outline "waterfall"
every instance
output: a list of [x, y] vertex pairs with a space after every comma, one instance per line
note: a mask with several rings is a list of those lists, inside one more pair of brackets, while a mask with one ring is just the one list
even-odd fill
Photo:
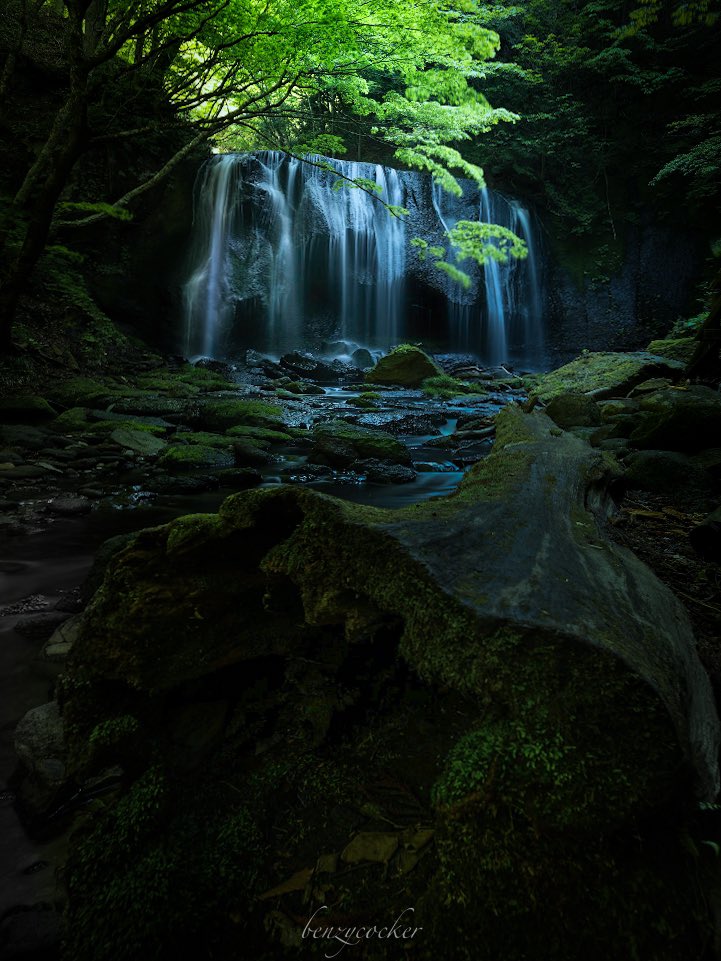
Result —
[[[520, 204], [496, 192], [466, 184], [462, 199], [449, 195], [427, 177], [378, 165], [313, 157], [304, 161], [276, 152], [219, 155], [206, 162], [199, 173], [194, 194], [194, 223], [186, 284], [183, 288], [187, 354], [222, 357], [248, 346], [278, 352], [338, 340], [351, 344], [385, 349], [404, 339], [430, 339], [439, 349], [476, 351], [486, 363], [532, 362], [541, 347], [541, 273], [531, 215]], [[482, 270], [462, 264], [474, 281], [467, 291], [420, 257], [409, 240], [420, 235], [434, 244], [444, 244], [446, 232], [460, 219], [479, 220], [509, 227], [528, 244], [528, 259], [501, 264], [491, 258]], [[393, 216], [377, 198], [389, 205], [408, 207], [408, 218]], [[367, 182], [367, 191], [347, 183], [359, 177]]]

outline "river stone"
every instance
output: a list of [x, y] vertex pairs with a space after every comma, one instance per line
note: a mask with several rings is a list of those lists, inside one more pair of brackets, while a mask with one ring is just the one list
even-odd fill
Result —
[[92, 509], [92, 503], [87, 497], [80, 497], [60, 496], [52, 499], [48, 504], [46, 508], [46, 512], [52, 514], [62, 516], [78, 516], [89, 513]]
[[297, 377], [307, 378], [323, 383], [336, 383], [346, 375], [349, 370], [348, 366], [339, 361], [326, 361], [316, 358], [309, 354], [295, 351], [280, 357], [280, 366]]
[[218, 472], [217, 477], [221, 487], [237, 490], [245, 490], [255, 487], [262, 482], [262, 475], [256, 470], [250, 467], [236, 467], [222, 470]]
[[371, 370], [366, 373], [365, 378], [367, 383], [392, 384], [408, 387], [420, 387], [423, 381], [429, 378], [442, 375], [442, 370], [423, 350], [418, 347], [408, 344], [397, 347], [388, 354], [381, 358]]
[[57, 701], [52, 701], [27, 712], [17, 725], [14, 737], [15, 751], [26, 769], [48, 785], [59, 785], [65, 779], [65, 765], [66, 749], [64, 737], [64, 726]]
[[412, 462], [408, 447], [391, 434], [380, 430], [374, 430], [335, 419], [316, 425], [311, 432], [312, 448], [309, 458], [310, 463], [319, 463], [337, 467], [350, 466], [357, 461], [370, 459], [409, 466]]
[[32, 424], [53, 419], [57, 413], [51, 405], [44, 398], [32, 395], [0, 397], [0, 423], [9, 424]]
[[595, 400], [626, 395], [636, 385], [652, 377], [661, 376], [677, 379], [683, 372], [684, 364], [678, 361], [663, 358], [648, 352], [622, 353], [605, 352], [587, 352], [560, 368], [541, 376], [530, 396], [547, 403], [560, 394], [569, 393], [583, 393], [592, 395]]
[[415, 471], [409, 467], [398, 464], [393, 464], [373, 459], [357, 461], [354, 465], [355, 470], [365, 475], [368, 482], [379, 484], [402, 484], [411, 482], [416, 479]]
[[721, 435], [721, 395], [716, 391], [704, 386], [695, 385], [684, 388], [670, 388], [654, 392], [639, 399], [641, 411], [646, 415], [643, 422], [631, 433], [631, 441], [638, 447], [648, 449], [664, 449], [693, 453], [711, 447]]
[[548, 405], [545, 412], [559, 427], [566, 429], [578, 427], [583, 428], [600, 426], [601, 422], [601, 413], [595, 401], [583, 394], [568, 393], [555, 396]]
[[119, 428], [110, 434], [110, 439], [120, 446], [131, 450], [144, 456], [158, 456], [167, 446], [167, 442], [146, 431]]
[[166, 448], [160, 456], [157, 464], [164, 469], [174, 472], [202, 470], [231, 467], [234, 462], [234, 457], [231, 451], [200, 444], [176, 444]]
[[681, 497], [684, 493], [691, 494], [710, 489], [710, 479], [707, 473], [695, 465], [690, 457], [677, 452], [665, 451], [644, 450], [632, 453], [626, 460], [624, 478], [629, 487], [659, 493], [676, 494]]
[[373, 367], [374, 361], [372, 354], [367, 348], [359, 348], [354, 350], [351, 356], [353, 362], [360, 370], [366, 370]]

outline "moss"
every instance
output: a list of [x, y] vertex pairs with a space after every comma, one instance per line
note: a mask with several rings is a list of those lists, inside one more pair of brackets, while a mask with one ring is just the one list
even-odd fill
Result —
[[366, 373], [365, 377], [366, 383], [381, 384], [395, 384], [407, 387], [419, 387], [425, 379], [443, 375], [442, 371], [424, 351], [413, 345], [405, 344], [395, 348], [388, 354], [381, 358], [371, 370]]
[[446, 374], [442, 374], [437, 376], [428, 378], [422, 382], [421, 389], [429, 396], [441, 399], [449, 399], [464, 394], [471, 394], [477, 392], [477, 387]]
[[83, 407], [74, 407], [57, 416], [50, 425], [58, 431], [71, 433], [76, 432], [110, 434], [117, 430], [127, 430], [138, 431], [156, 436], [164, 434], [167, 429], [163, 426], [145, 423], [132, 418], [113, 420], [93, 420], [89, 418], [90, 411]]
[[196, 785], [170, 782], [158, 765], [147, 770], [112, 807], [98, 811], [86, 825], [67, 864], [67, 881], [71, 902], [64, 956], [75, 961], [133, 961], [141, 956], [175, 956], [213, 950], [218, 928], [226, 926], [228, 915], [249, 899], [265, 845], [257, 823], [229, 786], [223, 786], [222, 779]]
[[232, 385], [228, 379], [208, 369], [195, 367], [190, 364], [186, 364], [177, 371], [163, 368], [138, 375], [136, 382], [139, 387], [156, 392], [162, 392], [167, 393], [171, 396], [182, 397], [194, 396], [202, 393], [228, 390]]
[[282, 409], [276, 405], [272, 405], [262, 401], [246, 399], [233, 399], [231, 400], [213, 400], [206, 402], [203, 406], [200, 419], [204, 428], [212, 430], [225, 431], [238, 425], [265, 427], [269, 429], [282, 430]]
[[128, 386], [122, 385], [110, 379], [100, 380], [88, 377], [75, 377], [62, 382], [52, 388], [50, 395], [53, 399], [68, 407], [97, 407], [112, 402], [112, 400], [130, 396], [141, 396], [142, 392]]
[[223, 434], [200, 431], [193, 432], [189, 431], [182, 431], [175, 435], [176, 441], [189, 444], [228, 449], [233, 447], [233, 438]]
[[647, 348], [650, 353], [666, 358], [679, 361], [685, 364], [690, 362], [696, 350], [696, 340], [688, 337], [674, 338], [670, 338], [652, 341]]
[[558, 369], [539, 377], [532, 395], [546, 403], [558, 395], [570, 393], [584, 393], [602, 391], [623, 396], [635, 385], [659, 373], [666, 375], [675, 367], [680, 375], [682, 365], [675, 361], [660, 361], [651, 354], [639, 353], [584, 352], [580, 357]]
[[257, 443], [263, 442], [276, 443], [286, 443], [292, 441], [293, 438], [291, 434], [284, 431], [274, 430], [262, 427], [244, 426], [234, 426], [225, 432], [228, 437], [235, 438], [248, 439]]
[[54, 418], [57, 413], [45, 398], [35, 395], [24, 394], [0, 397], [0, 422], [19, 421], [25, 423], [33, 423]]
[[339, 420], [333, 420], [317, 425], [310, 434], [315, 447], [310, 458], [316, 462], [343, 465], [351, 463], [357, 459], [373, 459], [386, 460], [394, 463], [409, 464], [411, 460], [408, 448], [390, 433], [366, 428]]
[[203, 444], [194, 444], [182, 445], [176, 444], [163, 451], [158, 460], [158, 464], [166, 469], [175, 470], [209, 469], [227, 467], [233, 464], [234, 458], [232, 454]]

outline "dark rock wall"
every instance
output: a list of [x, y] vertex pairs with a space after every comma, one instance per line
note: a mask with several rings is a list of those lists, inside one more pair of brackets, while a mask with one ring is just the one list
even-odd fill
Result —
[[688, 316], [697, 310], [694, 304], [694, 291], [703, 274], [703, 246], [700, 237], [668, 226], [649, 225], [630, 228], [626, 239], [623, 266], [608, 278], [594, 280], [587, 274], [582, 278], [576, 276], [551, 253], [547, 253], [545, 294], [548, 359], [551, 366], [556, 366], [578, 354], [582, 350], [635, 349], [646, 345], [655, 337], [664, 336], [679, 316]]

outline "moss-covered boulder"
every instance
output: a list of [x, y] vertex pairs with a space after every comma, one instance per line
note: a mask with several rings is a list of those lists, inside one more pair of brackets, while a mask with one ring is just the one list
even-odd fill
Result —
[[685, 365], [689, 363], [694, 354], [697, 344], [695, 338], [689, 337], [684, 337], [680, 338], [670, 338], [655, 340], [650, 343], [647, 349], [650, 353], [666, 358], [681, 362]]
[[[678, 837], [693, 799], [712, 800], [718, 789], [719, 726], [709, 683], [696, 655], [690, 623], [679, 602], [634, 555], [606, 539], [604, 491], [614, 475], [613, 463], [542, 415], [508, 408], [499, 415], [494, 453], [471, 470], [455, 495], [395, 511], [369, 508], [291, 487], [251, 491], [228, 498], [217, 514], [189, 516], [138, 534], [110, 559], [103, 583], [86, 611], [59, 694], [68, 731], [70, 770], [81, 777], [93, 731], [112, 718], [136, 717], [143, 740], [115, 747], [130, 774], [122, 805], [148, 801], [136, 821], [112, 806], [95, 831], [96, 857], [83, 847], [70, 870], [70, 937], [80, 958], [98, 958], [95, 932], [121, 929], [124, 891], [147, 890], [137, 872], [147, 852], [185, 846], [212, 873], [219, 863], [216, 838], [179, 829], [233, 803], [272, 838], [284, 831], [285, 875], [303, 872], [305, 892], [321, 856], [346, 849], [361, 813], [387, 833], [395, 824], [430, 822], [436, 841], [415, 872], [388, 863], [359, 891], [360, 916], [374, 924], [402, 888], [400, 910], [413, 904], [424, 935], [413, 945], [421, 961], [469, 959], [527, 961], [542, 942], [548, 961], [577, 961], [579, 943], [595, 961], [623, 955], [622, 940], [648, 961], [682, 960], [688, 944], [702, 944], [706, 931], [690, 909], [697, 865]], [[250, 830], [244, 843], [259, 878], [218, 887], [213, 923], [228, 926], [228, 897], [254, 957], [274, 956], [267, 932], [285, 916], [286, 945], [301, 931], [288, 916], [309, 917], [295, 882], [282, 888], [276, 850], [259, 855]], [[181, 763], [187, 708], [200, 701], [219, 722], [224, 744], [198, 774], [196, 798]], [[196, 930], [201, 914], [177, 920], [177, 863], [155, 857], [159, 891], [142, 924], [178, 935]], [[146, 786], [147, 772], [162, 761], [162, 781], [182, 788], [182, 805], [157, 804]], [[372, 786], [382, 778], [397, 807], [389, 814]], [[276, 910], [283, 891], [299, 895], [295, 908]], [[398, 782], [401, 770], [416, 783], [416, 801]]]
[[379, 359], [373, 368], [366, 373], [365, 379], [368, 383], [397, 385], [407, 387], [420, 387], [423, 382], [429, 378], [441, 376], [443, 372], [433, 360], [421, 348], [406, 344], [394, 348], [390, 353]]
[[178, 471], [207, 470], [230, 467], [236, 462], [232, 451], [200, 444], [175, 444], [166, 448], [158, 460], [158, 465], [166, 470], [174, 472]]
[[224, 432], [238, 425], [263, 427], [274, 430], [283, 430], [282, 408], [259, 400], [236, 398], [209, 400], [202, 404], [196, 417], [196, 424], [202, 430]]
[[347, 467], [360, 460], [371, 459], [410, 466], [411, 458], [408, 448], [393, 435], [384, 431], [362, 427], [339, 420], [334, 420], [316, 425], [311, 433], [312, 448], [309, 459], [312, 463], [325, 464], [336, 467]]
[[17, 423], [32, 424], [50, 420], [54, 418], [57, 412], [45, 398], [32, 395], [16, 395], [12, 396], [0, 397], [0, 423], [11, 424]]
[[659, 449], [695, 452], [714, 446], [721, 435], [721, 395], [710, 388], [699, 385], [693, 385], [689, 387], [664, 389], [639, 397], [639, 406], [644, 415], [643, 420], [631, 434], [631, 440], [636, 446], [647, 449]]
[[662, 376], [677, 379], [683, 372], [684, 364], [675, 360], [663, 358], [647, 352], [624, 353], [602, 352], [584, 352], [581, 356], [563, 366], [540, 377], [530, 396], [546, 403], [558, 395], [570, 393], [592, 394], [595, 400], [604, 398], [625, 395], [636, 385], [653, 377]]
[[564, 429], [576, 427], [588, 427], [601, 426], [601, 411], [595, 401], [584, 394], [572, 393], [556, 395], [548, 404], [546, 410], [547, 415], [559, 426]]

